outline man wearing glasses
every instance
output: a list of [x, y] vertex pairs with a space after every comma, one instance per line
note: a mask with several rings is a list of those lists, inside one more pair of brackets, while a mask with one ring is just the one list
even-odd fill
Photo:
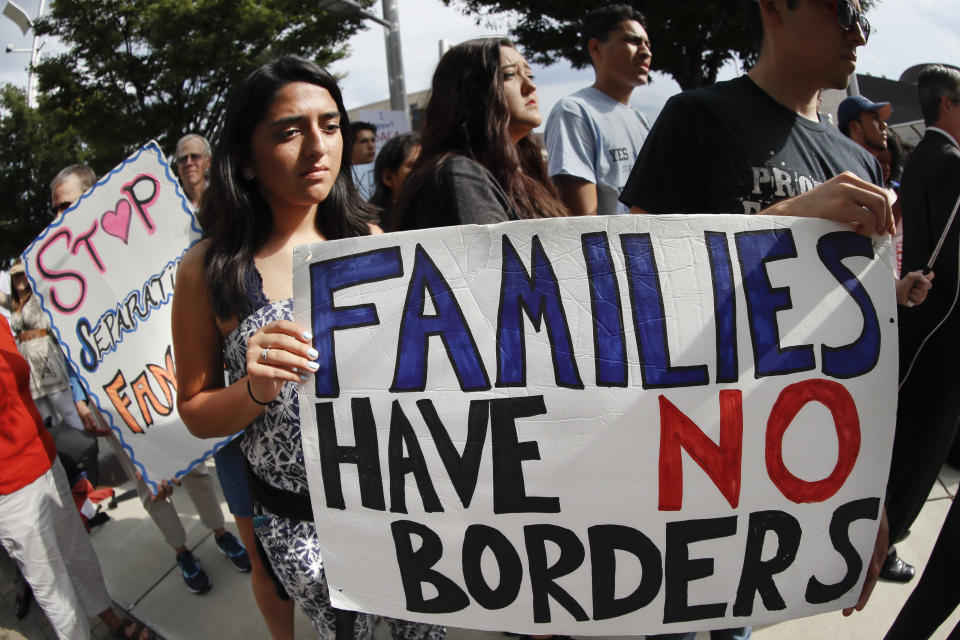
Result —
[[50, 183], [52, 212], [55, 217], [71, 206], [81, 195], [93, 186], [96, 180], [96, 176], [92, 169], [85, 165], [75, 164], [62, 169]]
[[[187, 588], [191, 593], [202, 594], [209, 590], [212, 584], [208, 576], [186, 545], [186, 532], [173, 504], [168, 498], [174, 490], [165, 480], [155, 495], [142, 479], [117, 438], [108, 428], [98, 428], [96, 419], [85, 403], [78, 401], [77, 406], [84, 424], [97, 435], [106, 437], [126, 475], [131, 479], [135, 479], [138, 495], [146, 511], [176, 554], [176, 560]], [[213, 532], [216, 544], [238, 571], [249, 572], [251, 567], [248, 554], [243, 546], [224, 526], [224, 519], [216, 492], [213, 478], [203, 465], [197, 465], [180, 479], [204, 525]], [[85, 193], [97, 180], [93, 170], [84, 165], [71, 165], [58, 173], [51, 183], [51, 203], [55, 213], [65, 211]], [[192, 160], [184, 164], [193, 165]]]
[[184, 136], [177, 142], [175, 154], [176, 171], [186, 196], [194, 210], [198, 209], [202, 195], [206, 187], [207, 181], [207, 174], [210, 167], [212, 153], [210, 144], [206, 138], [195, 133], [191, 133]]
[[637, 212], [712, 212], [826, 217], [856, 224], [858, 231], [869, 235], [893, 228], [890, 200], [882, 185], [881, 169], [873, 156], [844, 136], [816, 113], [817, 97], [821, 88], [845, 88], [856, 66], [857, 48], [865, 44], [871, 28], [854, 0], [755, 0], [748, 2], [751, 17], [762, 24], [762, 46], [758, 62], [746, 76], [675, 96], [667, 103], [644, 146], [621, 198]]
[[[745, 3], [754, 30], [762, 37], [758, 62], [747, 76], [674, 96], [668, 101], [647, 138], [620, 199], [635, 213], [736, 213], [822, 217], [852, 224], [859, 233], [871, 235], [893, 232], [892, 197], [882, 187], [881, 169], [876, 159], [817, 114], [817, 97], [822, 88], [845, 88], [856, 66], [857, 49], [866, 44], [871, 27], [861, 12], [858, 0], [749, 0]], [[857, 609], [864, 607], [879, 573], [887, 550], [885, 517], [878, 516], [883, 522]], [[712, 631], [712, 639], [749, 638], [749, 629]], [[660, 636], [664, 638], [693, 638], [695, 633]]]
[[[51, 209], [54, 217], [66, 210], [85, 192], [93, 186], [96, 180], [96, 176], [92, 169], [86, 165], [74, 164], [63, 169], [55, 176], [50, 185], [51, 193]], [[110, 431], [100, 429], [93, 414], [88, 406], [86, 394], [70, 364], [67, 364], [68, 374], [71, 390], [78, 414], [85, 430], [95, 435], [104, 435]]]

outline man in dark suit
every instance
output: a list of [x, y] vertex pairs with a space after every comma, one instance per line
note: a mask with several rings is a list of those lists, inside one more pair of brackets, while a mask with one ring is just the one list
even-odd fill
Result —
[[[931, 637], [952, 613], [960, 601], [960, 583], [955, 579], [960, 573], [960, 545], [956, 544], [960, 536], [960, 500], [953, 500], [923, 575], [883, 640], [922, 640]], [[959, 622], [948, 637], [953, 638], [960, 636]]]
[[[937, 478], [956, 434], [960, 411], [960, 369], [957, 365], [957, 355], [960, 351], [960, 309], [956, 305], [960, 251], [960, 219], [948, 223], [960, 195], [960, 71], [936, 65], [926, 68], [918, 78], [918, 92], [927, 132], [907, 162], [901, 185], [904, 232], [903, 271], [932, 267], [938, 277], [923, 306], [899, 307], [901, 387], [887, 501], [891, 544], [902, 539], [917, 516]], [[892, 548], [880, 576], [903, 583], [913, 578], [913, 568], [898, 557]], [[935, 260], [931, 260], [935, 247], [949, 225], [943, 245]]]

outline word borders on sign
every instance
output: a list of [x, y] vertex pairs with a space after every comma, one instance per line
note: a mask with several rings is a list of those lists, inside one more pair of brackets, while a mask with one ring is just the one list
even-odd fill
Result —
[[420, 621], [529, 634], [625, 635], [687, 631], [766, 623], [843, 608], [856, 602], [877, 534], [893, 436], [896, 395], [896, 318], [890, 249], [833, 223], [818, 220], [708, 215], [700, 216], [622, 216], [526, 221], [382, 235], [299, 246], [294, 253], [294, 319], [313, 332], [321, 370], [300, 388], [301, 429], [311, 497], [332, 598], [337, 607]]

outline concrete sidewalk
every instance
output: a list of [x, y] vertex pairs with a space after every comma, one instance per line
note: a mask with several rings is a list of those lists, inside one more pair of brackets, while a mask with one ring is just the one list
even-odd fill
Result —
[[[214, 544], [212, 533], [203, 527], [186, 493], [180, 490], [173, 496], [188, 535], [188, 544], [213, 582], [212, 590], [201, 596], [191, 595], [184, 586], [174, 556], [136, 498], [120, 503], [115, 510], [108, 511], [111, 520], [91, 533], [115, 607], [140, 619], [168, 640], [198, 640], [204, 638], [255, 639], [270, 638], [253, 598], [247, 574], [238, 574]], [[882, 638], [918, 580], [905, 585], [880, 582], [865, 611], [846, 619], [838, 612], [753, 629], [756, 640], [788, 640], [814, 638], [860, 640], [874, 640]], [[960, 471], [945, 467], [908, 539], [899, 545], [900, 555], [922, 571], [960, 481]], [[13, 567], [8, 561], [0, 564], [0, 639], [55, 640], [55, 635], [35, 602], [24, 621], [14, 619]], [[504, 640], [502, 634], [450, 628], [449, 640]], [[307, 619], [297, 612], [296, 634], [299, 639], [316, 637]], [[933, 637], [943, 640], [960, 618], [957, 610]], [[111, 637], [104, 625], [97, 620], [92, 636], [98, 639]], [[382, 623], [377, 631], [377, 640], [390, 640], [388, 631]], [[116, 487], [118, 494], [134, 485], [128, 482]], [[697, 640], [708, 639], [708, 633], [700, 633]], [[107, 464], [105, 481], [109, 482], [109, 460]]]

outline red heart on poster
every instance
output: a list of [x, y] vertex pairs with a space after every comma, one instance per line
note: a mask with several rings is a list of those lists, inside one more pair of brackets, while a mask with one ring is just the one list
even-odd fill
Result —
[[101, 218], [101, 226], [106, 233], [121, 240], [127, 245], [132, 213], [130, 203], [125, 199], [120, 199], [117, 203], [115, 210], [105, 212]]

